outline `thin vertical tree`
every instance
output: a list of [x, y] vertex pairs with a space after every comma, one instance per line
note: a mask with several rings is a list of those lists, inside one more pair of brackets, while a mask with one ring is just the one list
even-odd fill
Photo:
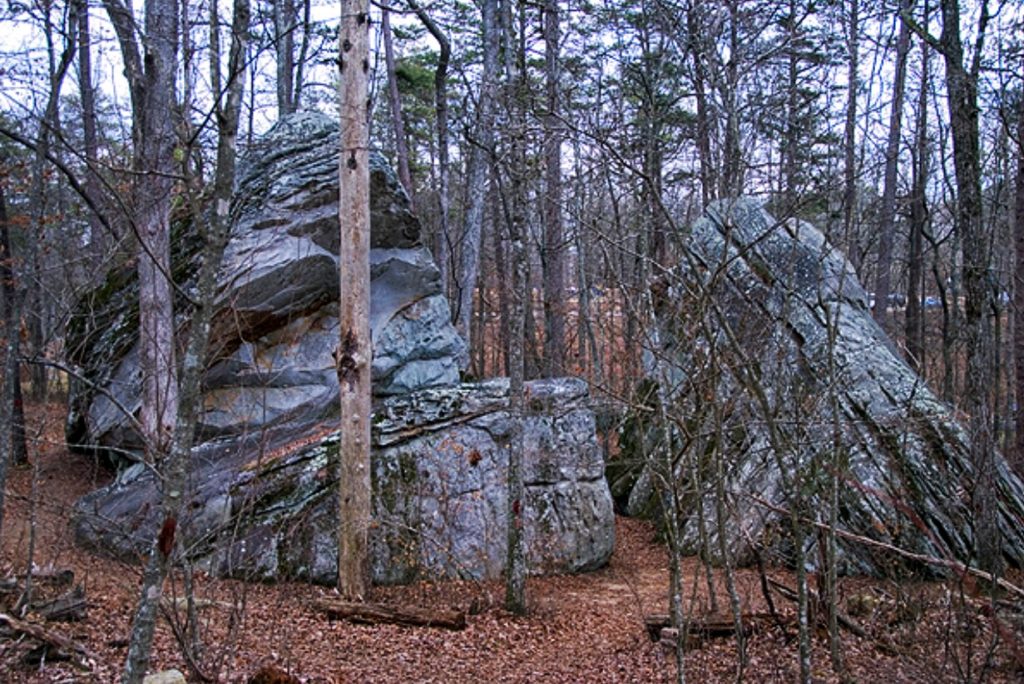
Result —
[[558, 0], [546, 0], [543, 9], [543, 32], [545, 43], [545, 64], [546, 110], [543, 115], [545, 182], [543, 201], [544, 235], [544, 248], [542, 252], [542, 261], [544, 285], [544, 309], [545, 323], [543, 373], [547, 377], [565, 373], [565, 264], [564, 233], [562, 211], [562, 134], [560, 92], [560, 16]]
[[[509, 409], [514, 427], [509, 442], [506, 575], [505, 608], [519, 615], [526, 612], [525, 582], [527, 573], [524, 528], [526, 499], [523, 472], [524, 447], [522, 439], [524, 399], [523, 389], [526, 365], [527, 307], [532, 305], [529, 286], [526, 240], [527, 221], [525, 212], [527, 124], [525, 106], [528, 87], [525, 70], [525, 54], [520, 37], [515, 31], [510, 2], [506, 3], [501, 14], [502, 34], [505, 40], [504, 63], [506, 103], [509, 119], [507, 134], [508, 160], [506, 169], [509, 182], [501, 193], [502, 209], [508, 233], [508, 255], [511, 273], [508, 302], [508, 334]], [[494, 175], [498, 182], [502, 181], [502, 169], [495, 166]]]
[[340, 53], [339, 57], [341, 138], [339, 163], [340, 277], [340, 341], [335, 356], [340, 391], [341, 427], [337, 472], [338, 500], [338, 589], [346, 599], [364, 600], [369, 586], [368, 535], [371, 509], [370, 490], [371, 346], [369, 320], [370, 290], [369, 250], [370, 234], [368, 128], [367, 93], [369, 65], [369, 0], [343, 0], [341, 7]]
[[[995, 439], [994, 416], [996, 355], [993, 346], [994, 318], [998, 309], [992, 284], [992, 237], [983, 220], [982, 182], [979, 124], [978, 87], [985, 38], [991, 16], [987, 0], [981, 1], [971, 58], [968, 62], [960, 25], [962, 13], [959, 0], [941, 0], [942, 32], [937, 38], [917, 23], [911, 24], [915, 31], [942, 55], [945, 67], [947, 96], [956, 190], [954, 229], [962, 249], [962, 275], [964, 299], [963, 331], [966, 344], [966, 368], [963, 407], [969, 418], [974, 487], [970, 494], [976, 522], [974, 532], [976, 560], [983, 570], [995, 574], [1002, 566], [995, 485]], [[905, 8], [902, 15], [909, 24], [914, 19]]]
[[273, 0], [273, 11], [275, 48], [277, 56], [276, 65], [276, 86], [278, 117], [281, 118], [295, 111], [293, 73], [294, 75], [294, 34], [296, 26], [294, 0]]
[[387, 81], [387, 89], [396, 154], [399, 180], [409, 197], [411, 204], [413, 200], [413, 188], [410, 168], [408, 147], [406, 137], [401, 101], [397, 80], [392, 31], [390, 23], [390, 10], [386, 5], [381, 7], [381, 32], [385, 55], [385, 61]]
[[[847, 98], [845, 112], [844, 145], [843, 240], [848, 245], [856, 245], [855, 220], [857, 208], [856, 125], [858, 107], [860, 40], [860, 0], [849, 0], [849, 6], [845, 14], [847, 33]], [[847, 250], [856, 271], [860, 271], [859, 249], [847, 249]]]
[[451, 45], [449, 39], [428, 13], [414, 0], [408, 0], [409, 6], [438, 43], [439, 54], [434, 73], [435, 124], [437, 140], [437, 188], [439, 220], [438, 234], [435, 238], [434, 254], [440, 271], [442, 284], [447, 294], [452, 269], [453, 255], [453, 248], [449, 224], [449, 192], [450, 180], [448, 113], [447, 73], [451, 58]]
[[896, 47], [896, 61], [887, 140], [885, 154], [883, 190], [878, 229], [878, 254], [875, 283], [875, 298], [872, 310], [873, 317], [881, 324], [885, 324], [891, 286], [891, 278], [896, 211], [897, 172], [908, 55], [910, 47], [910, 26], [902, 17], [909, 9], [908, 1], [903, 0], [903, 11], [896, 19], [899, 25]]
[[457, 329], [472, 351], [471, 329], [473, 302], [479, 271], [479, 260], [485, 211], [487, 178], [490, 164], [489, 156], [492, 151], [499, 49], [498, 12], [498, 0], [481, 0], [483, 62], [477, 108], [475, 129], [468, 133], [470, 149], [466, 172], [466, 185], [467, 203], [456, 284], [453, 318]]
[[[1024, 405], [1024, 92], [1018, 98], [1017, 117], [1017, 161], [1015, 191], [1015, 210], [1014, 214], [1016, 250], [1014, 303], [1014, 341], [1017, 407]], [[1017, 473], [1024, 478], [1024, 409], [1016, 411], [1016, 436], [1015, 455], [1012, 461]]]
[[929, 170], [928, 104], [930, 65], [930, 52], [926, 46], [921, 52], [921, 74], [917, 105], [915, 141], [912, 154], [913, 162], [911, 195], [909, 201], [909, 237], [907, 279], [907, 299], [905, 313], [906, 356], [912, 367], [923, 373], [925, 367], [924, 319], [922, 305], [924, 274], [924, 241], [928, 220], [928, 209], [926, 193]]
[[[179, 7], [178, 0], [146, 0], [143, 29], [140, 33], [132, 10], [119, 0], [103, 0], [118, 39], [128, 81], [132, 107], [133, 169], [134, 178], [128, 219], [138, 242], [140, 369], [142, 373], [142, 398], [141, 419], [146, 461], [154, 466], [162, 463], [169, 453], [176, 423], [178, 396], [170, 259], [170, 214], [175, 172], [174, 152], [176, 144], [173, 118], [167, 114], [174, 111], [176, 100]], [[164, 483], [161, 504], [165, 514], [160, 536], [155, 540], [144, 573], [140, 598], [133, 621], [132, 632], [123, 677], [125, 684], [141, 682], [147, 668], [160, 597], [173, 543], [177, 509], [182, 499], [182, 490]]]

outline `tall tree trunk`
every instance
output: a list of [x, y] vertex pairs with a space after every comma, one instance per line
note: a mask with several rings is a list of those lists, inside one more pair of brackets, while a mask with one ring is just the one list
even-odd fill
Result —
[[9, 224], [4, 183], [0, 182], [0, 305], [3, 311], [3, 335], [6, 339], [2, 384], [2, 395], [0, 399], [0, 537], [2, 539], [4, 503], [9, 466], [27, 462], [27, 453], [24, 434], [24, 417], [21, 409], [19, 360], [20, 352], [20, 303], [15, 280], [9, 233]]
[[544, 223], [544, 245], [542, 262], [544, 282], [545, 346], [543, 374], [548, 377], [565, 374], [565, 285], [564, 232], [562, 214], [562, 134], [560, 94], [560, 22], [558, 0], [546, 0], [543, 11], [543, 28], [545, 44], [545, 70], [547, 109], [544, 116], [544, 139], [545, 183], [543, 203]]
[[473, 342], [470, 331], [474, 295], [479, 271], [479, 258], [486, 197], [486, 184], [489, 162], [488, 156], [492, 153], [496, 78], [500, 37], [498, 29], [498, 0], [481, 0], [483, 62], [475, 131], [468, 133], [470, 149], [466, 180], [468, 201], [465, 218], [456, 288], [457, 299], [453, 318], [457, 328], [471, 351]]
[[305, 65], [310, 45], [312, 25], [311, 18], [311, 0], [303, 0], [302, 37], [297, 61], [294, 68], [293, 95], [291, 112], [300, 111], [302, 95], [305, 83]]
[[[532, 344], [524, 330], [532, 301], [530, 289], [528, 255], [526, 245], [527, 225], [526, 208], [526, 150], [527, 140], [526, 99], [528, 92], [525, 67], [524, 15], [520, 4], [519, 33], [515, 32], [511, 3], [505, 3], [501, 16], [502, 32], [506, 40], [504, 67], [506, 83], [506, 108], [509, 113], [507, 174], [509, 179], [508, 190], [501, 193], [502, 206], [509, 237], [509, 256], [512, 275], [509, 294], [509, 410], [514, 426], [509, 441], [507, 535], [505, 608], [520, 615], [526, 612], [525, 582], [527, 573], [525, 540], [523, 526], [526, 502], [523, 472], [523, 387], [526, 370], [525, 345]], [[495, 167], [495, 178], [501, 183], [502, 169]]]
[[293, 86], [294, 62], [294, 45], [295, 13], [294, 0], [273, 0], [275, 46], [277, 55], [276, 66], [276, 85], [278, 117], [282, 118], [294, 111]]
[[1013, 463], [1017, 473], [1024, 477], [1024, 97], [1018, 100], [1017, 125], [1017, 162], [1015, 190], [1015, 229], [1016, 251], [1014, 303], [1014, 341], [1017, 407], [1016, 416], [1016, 451]]
[[[900, 27], [896, 47], [896, 71], [894, 77], [894, 92], [891, 105], [888, 138], [886, 147], [882, 202], [880, 213], [878, 241], [878, 257], [875, 284], [875, 299], [872, 311], [873, 316], [880, 324], [885, 325], [891, 287], [892, 253], [893, 238], [895, 230], [897, 169], [902, 121], [902, 113], [905, 89], [907, 57], [910, 45], [910, 27], [906, 20], [898, 19]], [[909, 7], [904, 1], [904, 11], [909, 11]]]
[[922, 374], [925, 368], [924, 319], [922, 305], [924, 270], [924, 236], [928, 220], [928, 214], [926, 193], [929, 161], [928, 138], [928, 88], [930, 65], [930, 53], [926, 46], [922, 51], [921, 82], [917, 106], [917, 116], [912, 191], [910, 201], [910, 234], [908, 254], [908, 284], [905, 317], [906, 356], [910, 365]]
[[[170, 217], [176, 140], [170, 112], [174, 112], [177, 69], [179, 6], [177, 0], [149, 0], [145, 3], [143, 43], [145, 62], [141, 58], [132, 12], [118, 0], [103, 0], [119, 38], [132, 96], [133, 114], [133, 161], [132, 222], [138, 242], [140, 369], [142, 376], [142, 405], [140, 415], [147, 462], [159, 468], [168, 456], [175, 431], [178, 402], [178, 392], [170, 263]], [[155, 542], [144, 574], [142, 592], [133, 623], [123, 681], [132, 684], [141, 681], [147, 668], [161, 590], [169, 558], [168, 535], [172, 543], [177, 518], [166, 517], [160, 541]], [[171, 481], [164, 482], [163, 505], [166, 511], [180, 505], [181, 489]]]
[[369, 322], [370, 304], [370, 280], [369, 257], [370, 229], [367, 89], [369, 65], [369, 0], [343, 0], [341, 4], [340, 97], [341, 133], [339, 218], [341, 227], [339, 268], [340, 272], [340, 342], [335, 355], [341, 400], [341, 429], [337, 474], [338, 498], [338, 590], [348, 600], [361, 600], [366, 597], [369, 586], [369, 553], [368, 534], [371, 513], [370, 450], [371, 387], [370, 369], [372, 356]]
[[743, 184], [743, 173], [740, 143], [739, 116], [737, 99], [739, 82], [738, 57], [740, 51], [739, 38], [739, 0], [728, 0], [729, 30], [729, 42], [730, 54], [735, 56], [727, 61], [725, 68], [725, 81], [722, 87], [722, 95], [725, 118], [725, 128], [722, 165], [723, 171], [720, 180], [721, 189], [719, 195], [724, 198], [734, 197], [740, 194]]
[[453, 256], [453, 248], [449, 225], [449, 177], [450, 173], [449, 150], [447, 75], [451, 54], [450, 41], [440, 28], [415, 0], [408, 0], [409, 5], [420, 20], [438, 43], [439, 53], [434, 75], [435, 126], [437, 139], [438, 199], [439, 221], [438, 234], [435, 239], [434, 255], [441, 273], [441, 281], [447, 294], [449, 290]]
[[707, 89], [707, 58], [704, 51], [705, 37], [703, 33], [705, 29], [703, 20], [699, 13], [700, 3], [690, 3], [687, 9], [687, 45], [692, 63], [694, 92], [696, 104], [696, 139], [700, 169], [701, 191], [702, 201], [705, 207], [715, 198], [717, 191], [717, 184], [715, 166], [712, 156], [710, 129], [711, 125]]
[[[84, 0], [75, 0], [79, 3], [78, 16], [78, 56], [79, 88], [82, 112], [83, 144], [86, 167], [83, 182], [84, 189], [94, 203], [98, 203], [101, 193], [98, 175], [98, 150], [97, 121], [95, 101], [95, 88], [92, 81], [91, 36], [88, 3]], [[112, 242], [116, 242], [116, 236], [107, 234], [104, 227], [93, 212], [89, 212], [90, 246], [94, 263], [100, 266], [96, 270], [97, 281], [101, 281], [106, 270], [103, 264]]]
[[[49, 11], [45, 13], [47, 49], [49, 61], [49, 87], [46, 105], [39, 125], [32, 168], [33, 237], [29, 241], [28, 265], [33, 273], [31, 289], [27, 291], [29, 302], [27, 325], [33, 355], [42, 356], [46, 342], [48, 312], [51, 302], [42, 283], [47, 267], [45, 246], [49, 240], [48, 220], [49, 194], [46, 187], [45, 173], [50, 155], [51, 143], [59, 128], [59, 104], [61, 87], [76, 54], [78, 21], [76, 14], [79, 7], [76, 2], [70, 6], [65, 28], [64, 44], [58, 57], [54, 41], [59, 31], [52, 25]], [[47, 366], [33, 363], [29, 370], [32, 398], [38, 401], [45, 401], [48, 385]]]
[[381, 33], [384, 46], [388, 96], [397, 157], [398, 177], [412, 203], [413, 197], [413, 188], [409, 163], [409, 155], [399, 92], [396, 75], [392, 33], [390, 23], [390, 11], [386, 5], [381, 7]]
[[993, 318], [997, 310], [993, 289], [991, 238], [983, 223], [979, 122], [977, 92], [983, 41], [989, 17], [987, 3], [983, 0], [972, 64], [966, 67], [959, 21], [961, 16], [959, 0], [941, 0], [943, 31], [937, 43], [945, 62], [949, 113], [957, 191], [955, 221], [963, 246], [964, 335], [966, 340], [966, 375], [964, 408], [969, 416], [972, 464], [975, 471], [975, 486], [971, 494], [976, 524], [974, 534], [977, 560], [983, 570], [996, 574], [1001, 568], [1000, 534], [997, 523], [997, 505], [995, 488], [994, 387], [995, 354], [992, 345]]
[[859, 74], [859, 38], [860, 34], [859, 17], [859, 0], [850, 0], [847, 18], [847, 50], [848, 54], [847, 77], [847, 99], [845, 115], [844, 142], [844, 184], [843, 207], [843, 238], [847, 248], [848, 255], [858, 275], [861, 269], [860, 250], [856, 248], [858, 241], [855, 234], [856, 226], [855, 220], [858, 201], [856, 155], [856, 123], [858, 106]]

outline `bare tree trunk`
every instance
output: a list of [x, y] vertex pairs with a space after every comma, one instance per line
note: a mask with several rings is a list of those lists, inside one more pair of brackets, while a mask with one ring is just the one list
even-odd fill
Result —
[[276, 68], [276, 84], [278, 117], [282, 118], [294, 111], [293, 84], [294, 62], [294, 43], [295, 13], [294, 0], [273, 0], [275, 46], [277, 55]]
[[906, 354], [910, 365], [923, 375], [925, 367], [924, 320], [922, 305], [924, 270], [924, 235], [928, 219], [926, 191], [929, 155], [928, 144], [928, 91], [930, 55], [926, 46], [922, 51], [921, 86], [918, 101], [912, 192], [910, 200], [910, 235], [908, 255], [908, 285], [905, 315]]
[[1017, 407], [1016, 416], [1016, 446], [1013, 464], [1018, 474], [1024, 476], [1024, 353], [1024, 98], [1019, 100], [1017, 117], [1017, 162], [1015, 190], [1015, 230], [1016, 252], [1014, 301], [1014, 341]]
[[[523, 473], [523, 441], [521, 435], [524, 417], [525, 335], [527, 308], [532, 306], [526, 243], [527, 221], [525, 214], [525, 184], [527, 139], [525, 101], [527, 91], [524, 45], [515, 36], [510, 3], [506, 3], [501, 15], [502, 31], [506, 41], [505, 52], [506, 103], [510, 121], [507, 133], [509, 161], [508, 165], [509, 189], [500, 193], [509, 239], [509, 253], [512, 275], [509, 300], [509, 341], [508, 350], [509, 390], [509, 410], [514, 426], [509, 442], [506, 581], [505, 608], [513, 613], [524, 614], [527, 610], [525, 591], [526, 573], [526, 552], [523, 525], [526, 503]], [[495, 166], [495, 179], [501, 183], [501, 169]]]
[[[737, 95], [739, 80], [738, 59], [734, 58], [728, 61], [725, 70], [726, 74], [722, 95], [726, 118], [725, 125], [724, 145], [722, 165], [723, 171], [720, 180], [720, 197], [726, 198], [736, 196], [741, 192], [743, 181], [742, 175], [743, 171], [740, 144], [739, 118]], [[739, 39], [739, 0], [728, 0], [729, 28], [729, 46], [731, 55], [738, 55], [740, 50]]]
[[341, 400], [341, 431], [337, 471], [338, 489], [338, 590], [348, 600], [364, 600], [369, 589], [368, 534], [371, 512], [370, 451], [371, 386], [370, 370], [372, 355], [369, 324], [370, 296], [369, 244], [370, 240], [368, 128], [367, 93], [369, 62], [369, 0], [344, 0], [341, 4], [340, 101], [341, 129], [339, 216], [341, 228], [339, 269], [340, 273], [339, 346], [335, 355]]
[[[0, 456], [0, 468], [6, 469], [10, 465], [21, 465], [28, 462], [25, 428], [24, 408], [21, 389], [20, 372], [21, 341], [20, 336], [21, 306], [23, 295], [17, 285], [10, 239], [10, 228], [4, 184], [0, 182], [0, 301], [3, 305], [5, 346], [3, 387], [0, 402], [4, 420], [0, 428], [0, 440], [4, 451]], [[0, 531], [2, 528], [2, 491], [0, 491]], [[0, 490], [3, 489], [5, 474], [0, 479]]]
[[698, 13], [700, 7], [699, 3], [691, 3], [687, 9], [687, 43], [694, 69], [693, 80], [696, 105], [696, 139], [700, 168], [701, 190], [702, 201], [705, 206], [716, 197], [717, 185], [715, 165], [712, 156], [710, 130], [711, 125], [707, 89], [707, 59], [704, 52], [704, 22]]
[[961, 16], [959, 0], [941, 0], [943, 31], [938, 41], [931, 40], [944, 56], [957, 191], [955, 223], [963, 248], [964, 331], [966, 343], [966, 375], [964, 408], [969, 416], [972, 464], [975, 471], [975, 486], [971, 495], [976, 523], [974, 534], [978, 565], [986, 571], [997, 575], [1002, 564], [995, 495], [994, 378], [995, 356], [992, 346], [993, 319], [997, 310], [992, 284], [995, 280], [992, 271], [992, 240], [983, 223], [979, 121], [977, 93], [983, 42], [989, 18], [987, 1], [982, 3], [971, 65], [966, 67], [959, 21]]
[[858, 249], [854, 247], [857, 243], [855, 220], [858, 202], [856, 156], [856, 123], [858, 104], [859, 74], [859, 0], [849, 0], [849, 7], [847, 19], [847, 50], [848, 54], [846, 115], [844, 133], [844, 184], [843, 207], [843, 240], [848, 247], [847, 254], [859, 275], [861, 266]]
[[473, 301], [479, 270], [479, 258], [486, 197], [486, 182], [493, 139], [495, 92], [499, 45], [497, 0], [481, 0], [482, 24], [483, 64], [478, 106], [476, 130], [470, 133], [470, 149], [466, 180], [468, 201], [461, 247], [455, 306], [453, 317], [457, 329], [466, 341], [468, 349], [472, 350], [473, 342], [470, 338]]
[[[889, 299], [892, 264], [892, 247], [895, 228], [897, 171], [906, 75], [906, 66], [910, 43], [910, 30], [908, 22], [899, 19], [900, 27], [896, 47], [896, 71], [894, 77], [894, 93], [891, 105], [889, 128], [885, 157], [882, 203], [880, 213], [878, 241], [878, 257], [875, 284], [875, 298], [872, 315], [879, 324], [885, 325]], [[904, 10], [910, 10], [905, 1]]]
[[295, 65], [293, 87], [293, 95], [291, 112], [300, 111], [302, 94], [304, 87], [304, 71], [310, 43], [310, 37], [312, 28], [311, 17], [311, 0], [303, 0], [302, 38], [297, 61]]
[[420, 20], [438, 43], [439, 54], [434, 76], [434, 92], [437, 144], [439, 230], [436, 239], [434, 254], [438, 264], [445, 293], [449, 292], [453, 255], [453, 248], [449, 225], [449, 170], [448, 129], [447, 74], [450, 61], [451, 51], [450, 42], [444, 33], [415, 0], [408, 0], [409, 5]]
[[[48, 198], [45, 175], [53, 138], [59, 127], [59, 104], [61, 87], [76, 54], [78, 22], [76, 14], [80, 6], [72, 4], [65, 29], [64, 42], [58, 57], [54, 43], [60, 32], [52, 24], [49, 11], [45, 12], [47, 51], [49, 60], [49, 87], [45, 109], [39, 125], [32, 168], [32, 180], [33, 234], [28, 243], [28, 266], [32, 273], [30, 288], [26, 292], [28, 299], [27, 326], [33, 355], [42, 356], [47, 336], [47, 310], [50, 304], [46, 289], [42, 284], [46, 267], [43, 261], [48, 250], [40, 250], [40, 245], [46, 245], [50, 231], [47, 226]], [[45, 401], [48, 387], [48, 374], [46, 365], [34, 364], [29, 369], [32, 399]]]
[[387, 87], [397, 159], [398, 176], [412, 204], [413, 198], [413, 188], [409, 163], [409, 155], [405, 132], [401, 103], [396, 76], [392, 33], [390, 23], [390, 11], [386, 5], [381, 7], [381, 31], [385, 54], [385, 61], [387, 77]]
[[[179, 10], [178, 0], [146, 0], [144, 12], [145, 30], [143, 40], [146, 59], [142, 61], [132, 13], [118, 0], [104, 0], [119, 40], [132, 95], [133, 115], [133, 168], [135, 176], [131, 217], [140, 248], [138, 253], [140, 337], [140, 369], [143, 376], [141, 422], [148, 464], [160, 465], [169, 454], [175, 429], [178, 404], [178, 391], [170, 267], [170, 216], [173, 181], [175, 138], [171, 113], [175, 107]], [[176, 526], [176, 517], [168, 516], [146, 566], [140, 600], [134, 618], [123, 680], [127, 684], [141, 682], [147, 667], [161, 591]], [[170, 481], [164, 483], [164, 509], [169, 510], [180, 504], [181, 490]]]
[[562, 159], [561, 148], [563, 136], [560, 115], [560, 24], [558, 0], [546, 0], [543, 11], [545, 50], [545, 70], [547, 105], [544, 121], [545, 190], [543, 201], [544, 225], [544, 245], [542, 262], [544, 282], [544, 306], [545, 322], [543, 374], [548, 377], [565, 374], [565, 285], [564, 232], [562, 216]]
[[[0, 182], [0, 305], [3, 311], [5, 350], [2, 384], [2, 395], [0, 399], [0, 539], [2, 539], [5, 494], [9, 467], [27, 460], [23, 433], [24, 419], [17, 415], [17, 403], [16, 389], [20, 383], [19, 370], [20, 341], [19, 326], [20, 311], [10, 248], [9, 225], [4, 183]], [[20, 431], [20, 444], [17, 438]]]
[[[78, 12], [78, 53], [79, 87], [82, 112], [83, 144], [86, 167], [83, 183], [84, 189], [94, 203], [98, 203], [101, 193], [98, 177], [98, 146], [95, 99], [95, 88], [92, 81], [91, 38], [88, 3], [83, 0], [76, 0], [80, 5]], [[106, 271], [102, 264], [107, 255], [112, 241], [116, 241], [116, 235], [107, 235], [103, 226], [93, 212], [89, 212], [90, 242], [94, 263], [101, 266], [97, 269], [97, 280], [101, 280]]]

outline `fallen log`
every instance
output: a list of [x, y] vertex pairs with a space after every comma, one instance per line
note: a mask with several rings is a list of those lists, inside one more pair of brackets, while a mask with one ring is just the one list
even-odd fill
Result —
[[82, 585], [77, 585], [72, 589], [51, 600], [37, 603], [30, 604], [30, 611], [42, 616], [46, 621], [79, 621], [85, 619], [87, 603]]
[[389, 606], [381, 604], [348, 602], [338, 599], [324, 597], [314, 601], [316, 608], [331, 617], [343, 619], [360, 624], [394, 624], [408, 626], [436, 627], [452, 630], [463, 630], [467, 625], [465, 612], [453, 610]]
[[[688, 637], [700, 640], [731, 636], [737, 633], [735, 621], [731, 615], [710, 614], [702, 616], [696, 616], [685, 621], [685, 629]], [[667, 614], [651, 614], [644, 618], [645, 627], [651, 641], [665, 640], [666, 635], [665, 630], [672, 630], [671, 637], [677, 634], [671, 624], [671, 617]], [[742, 620], [742, 636], [747, 636], [751, 633], [753, 620], [759, 616], [753, 615], [743, 615]]]
[[5, 613], [0, 613], [0, 622], [15, 632], [28, 636], [56, 650], [57, 653], [67, 656], [75, 665], [90, 672], [98, 661], [98, 656], [83, 645], [63, 635], [45, 628], [37, 624], [17, 619]]

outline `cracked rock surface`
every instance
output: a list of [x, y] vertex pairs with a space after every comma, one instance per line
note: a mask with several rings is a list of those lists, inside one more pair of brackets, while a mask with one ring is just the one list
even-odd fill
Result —
[[[969, 438], [951, 407], [939, 400], [903, 359], [871, 315], [866, 294], [847, 259], [806, 222], [778, 222], [753, 199], [716, 202], [681, 238], [679, 263], [666, 280], [657, 301], [658, 321], [646, 361], [647, 379], [641, 393], [649, 406], [664, 405], [672, 419], [667, 431], [635, 412], [622, 439], [631, 457], [609, 467], [614, 495], [634, 514], [657, 512], [652, 461], [663, 457], [668, 439], [685, 516], [684, 543], [696, 552], [703, 533], [712, 554], [721, 558], [722, 547], [739, 563], [753, 562], [755, 547], [792, 561], [794, 548], [787, 511], [796, 506], [805, 520], [827, 524], [832, 478], [836, 476], [838, 529], [935, 558], [971, 562], [973, 555], [972, 493], [975, 488]], [[1004, 559], [1013, 566], [1024, 565], [1024, 486], [999, 455], [995, 483]], [[937, 567], [911, 564], [875, 547], [843, 537], [838, 540], [840, 565], [843, 571], [893, 577], [908, 569], [936, 572]], [[808, 563], [818, 563], [817, 532], [811, 529], [805, 547]], [[726, 504], [719, 522], [715, 491], [720, 484]]]
[[[293, 577], [332, 582], [335, 560], [333, 486], [325, 463], [338, 441], [331, 433], [339, 401], [333, 354], [338, 341], [337, 123], [325, 116], [303, 112], [280, 121], [241, 162], [232, 211], [232, 229], [222, 265], [197, 444], [193, 452], [187, 519], [178, 523], [189, 534], [190, 553], [218, 573], [266, 579]], [[371, 155], [371, 318], [375, 407], [373, 573], [378, 582], [400, 582], [423, 576], [497, 578], [504, 566], [506, 502], [504, 488], [512, 417], [507, 412], [507, 380], [460, 386], [459, 374], [467, 349], [453, 327], [436, 266], [421, 240], [419, 222], [395, 176], [380, 155]], [[130, 264], [81, 301], [68, 336], [69, 356], [87, 380], [72, 386], [66, 434], [71, 447], [108, 452], [125, 467], [115, 482], [79, 500], [74, 528], [80, 543], [128, 559], [146, 551], [157, 526], [158, 483], [141, 459], [141, 442], [123, 413], [137, 411], [140, 403], [137, 339], [137, 288]], [[534, 571], [578, 571], [603, 565], [612, 552], [614, 518], [584, 383], [573, 379], [533, 382], [529, 415], [523, 418], [529, 500], [527, 536]], [[180, 223], [175, 229], [173, 270], [186, 291], [200, 245], [194, 231]], [[188, 331], [188, 301], [178, 301], [180, 333]]]

